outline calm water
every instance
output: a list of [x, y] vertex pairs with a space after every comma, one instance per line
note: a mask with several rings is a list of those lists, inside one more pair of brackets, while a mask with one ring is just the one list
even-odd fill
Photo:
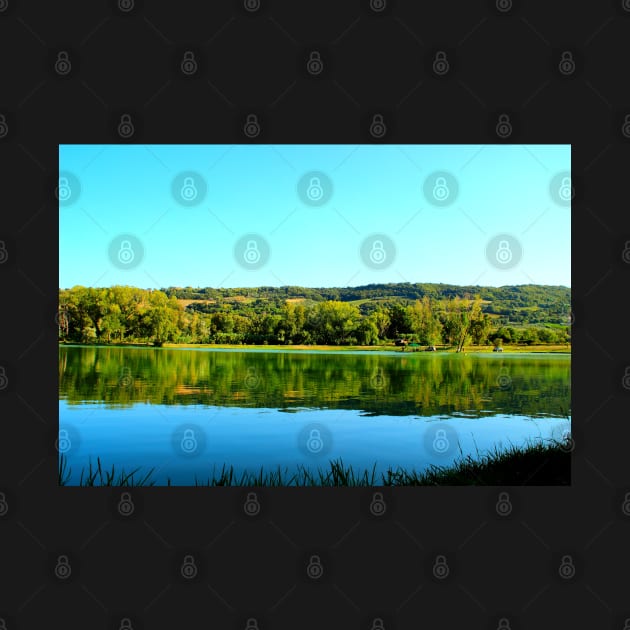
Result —
[[92, 347], [59, 347], [59, 372], [60, 452], [64, 452], [72, 469], [71, 484], [77, 483], [80, 469], [98, 456], [106, 467], [155, 469], [156, 484], [194, 485], [195, 476], [202, 481], [225, 464], [234, 466], [236, 472], [295, 467], [299, 464], [324, 468], [330, 459], [342, 457], [343, 463], [380, 472], [390, 467], [421, 470], [430, 464], [447, 465], [460, 456], [551, 437], [559, 438], [570, 429], [570, 356], [554, 354], [464, 354], [380, 352], [334, 352]]

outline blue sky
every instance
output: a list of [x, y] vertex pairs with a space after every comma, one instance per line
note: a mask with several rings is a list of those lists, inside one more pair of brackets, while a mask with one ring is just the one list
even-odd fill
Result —
[[[315, 287], [352, 286], [385, 282], [439, 282], [452, 284], [497, 286], [519, 284], [571, 285], [570, 201], [557, 195], [558, 186], [570, 184], [570, 145], [60, 145], [60, 162], [59, 287], [129, 285], [147, 288], [182, 286], [240, 287], [298, 285]], [[144, 251], [129, 267], [111, 262], [123, 234], [132, 235], [131, 245]], [[308, 185], [317, 173], [325, 203], [316, 206], [304, 196], [303, 176]], [[242, 248], [253, 239], [257, 265], [242, 264]], [[506, 239], [510, 255], [494, 265], [493, 248]], [[193, 173], [193, 201], [180, 197], [186, 175]], [[447, 196], [435, 194], [436, 184], [446, 184]]]

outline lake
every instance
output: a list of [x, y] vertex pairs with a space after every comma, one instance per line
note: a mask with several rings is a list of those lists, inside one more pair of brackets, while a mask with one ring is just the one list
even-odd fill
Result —
[[155, 484], [194, 485], [195, 480], [205, 481], [226, 464], [237, 472], [284, 469], [292, 471], [301, 464], [310, 468], [326, 468], [330, 459], [342, 458], [345, 464], [382, 473], [390, 467], [421, 471], [431, 464], [448, 465], [461, 456], [548, 438], [561, 439], [570, 429], [571, 399], [570, 390], [571, 358], [569, 354], [491, 353], [466, 354], [387, 351], [372, 352], [287, 350], [60, 346], [59, 351], [59, 452], [64, 454], [71, 469], [68, 485], [78, 484], [81, 469], [99, 457], [105, 468], [154, 470]]

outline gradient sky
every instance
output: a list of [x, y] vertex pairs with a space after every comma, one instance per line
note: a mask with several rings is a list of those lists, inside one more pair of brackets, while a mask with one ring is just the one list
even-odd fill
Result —
[[[528, 283], [571, 286], [571, 208], [557, 203], [549, 187], [556, 174], [571, 171], [570, 145], [60, 145], [60, 172], [69, 172], [74, 193], [70, 205], [59, 205], [59, 287], [129, 285], [146, 288], [185, 287], [242, 287], [296, 285], [316, 287], [353, 286], [384, 282], [426, 282], [494, 286]], [[514, 235], [522, 245], [523, 255], [517, 267], [497, 270], [486, 259], [486, 244], [499, 232]], [[258, 270], [244, 269], [235, 261], [233, 246], [246, 233], [261, 234], [270, 244], [270, 260]], [[119, 269], [108, 260], [109, 243], [121, 233], [134, 234], [144, 246], [143, 262], [135, 269]], [[334, 186], [331, 200], [319, 207], [307, 206], [299, 197], [297, 185], [303, 174], [312, 171], [326, 172]], [[359, 249], [364, 238], [376, 233], [388, 235], [395, 247], [394, 263], [384, 269], [371, 269], [362, 262]], [[458, 182], [459, 194], [454, 203], [443, 208], [430, 204], [423, 191], [424, 180], [436, 171], [450, 171]], [[172, 181], [184, 171], [198, 171], [207, 181], [207, 194], [199, 205], [187, 207], [178, 203], [172, 193]], [[81, 184], [78, 194], [74, 178]]]

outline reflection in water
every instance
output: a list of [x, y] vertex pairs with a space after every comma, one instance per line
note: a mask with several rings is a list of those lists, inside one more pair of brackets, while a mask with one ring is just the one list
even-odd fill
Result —
[[196, 477], [202, 481], [225, 464], [235, 468], [235, 472], [284, 469], [292, 471], [299, 465], [327, 468], [328, 460], [342, 458], [345, 464], [360, 470], [375, 470], [378, 476], [389, 468], [423, 471], [429, 464], [448, 465], [463, 454], [474, 456], [485, 450], [525, 444], [530, 439], [560, 438], [570, 426], [570, 355], [465, 355], [434, 353], [367, 352], [247, 351], [97, 347], [63, 347], [59, 348], [60, 447], [73, 471], [70, 484], [78, 483], [80, 470], [100, 457], [106, 467], [154, 469], [157, 484], [191, 485]]
[[566, 355], [478, 355], [415, 353], [354, 353], [223, 351], [105, 347], [60, 347], [60, 397], [72, 405], [87, 401], [103, 402], [109, 407], [129, 407], [136, 403], [167, 405], [203, 405], [225, 407], [275, 408], [287, 411], [299, 408], [360, 410], [364, 415], [415, 416], [456, 415], [475, 417], [491, 414], [510, 414], [532, 416], [565, 417], [570, 414], [570, 357]]

